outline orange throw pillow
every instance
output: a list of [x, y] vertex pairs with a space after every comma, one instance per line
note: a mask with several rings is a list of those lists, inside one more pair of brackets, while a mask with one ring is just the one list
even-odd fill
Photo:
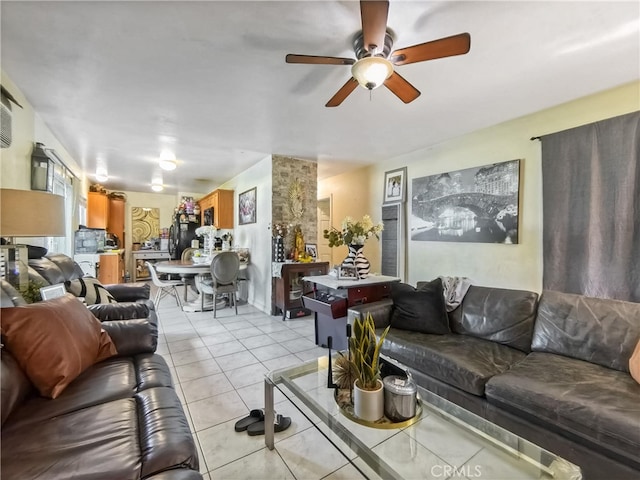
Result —
[[640, 340], [639, 340], [631, 357], [629, 361], [629, 368], [631, 376], [640, 384]]
[[93, 364], [117, 354], [116, 348], [108, 334], [101, 328], [101, 324], [79, 300], [69, 293], [52, 300], [17, 307], [3, 308], [0, 314], [0, 322], [6, 348], [10, 351], [41, 395], [52, 398], [58, 397], [66, 387], [85, 370]]

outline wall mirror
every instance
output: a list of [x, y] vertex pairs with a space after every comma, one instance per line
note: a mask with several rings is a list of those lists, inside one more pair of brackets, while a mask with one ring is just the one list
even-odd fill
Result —
[[153, 238], [158, 238], [160, 235], [159, 208], [137, 207], [132, 207], [132, 243], [138, 243], [143, 244]]

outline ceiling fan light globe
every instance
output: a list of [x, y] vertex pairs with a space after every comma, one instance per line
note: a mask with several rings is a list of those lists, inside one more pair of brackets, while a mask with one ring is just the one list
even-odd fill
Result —
[[366, 57], [357, 61], [352, 67], [352, 75], [361, 86], [369, 90], [372, 90], [380, 86], [390, 77], [393, 72], [393, 65], [386, 59], [382, 57]]

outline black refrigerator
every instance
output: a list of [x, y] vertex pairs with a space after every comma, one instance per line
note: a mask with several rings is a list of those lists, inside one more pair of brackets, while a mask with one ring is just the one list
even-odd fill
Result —
[[187, 248], [191, 248], [191, 243], [193, 239], [197, 238], [195, 231], [200, 225], [196, 215], [180, 214], [176, 214], [173, 219], [173, 222], [170, 228], [169, 235], [169, 253], [172, 259], [180, 259], [183, 251]]

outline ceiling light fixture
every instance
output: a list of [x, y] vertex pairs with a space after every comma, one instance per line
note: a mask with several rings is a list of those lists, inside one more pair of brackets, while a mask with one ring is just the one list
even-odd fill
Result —
[[376, 57], [365, 57], [358, 60], [352, 67], [351, 71], [352, 75], [362, 87], [371, 90], [377, 88], [383, 84], [387, 78], [389, 78], [393, 72], [393, 66], [390, 61], [382, 57]]
[[170, 171], [174, 170], [177, 166], [175, 154], [167, 150], [163, 150], [160, 155], [159, 165], [163, 170]]
[[155, 192], [159, 192], [163, 190], [164, 188], [163, 184], [161, 183], [154, 183], [151, 185], [151, 189]]
[[108, 179], [108, 173], [105, 167], [97, 167], [95, 177], [97, 181], [102, 182], [106, 182]]

